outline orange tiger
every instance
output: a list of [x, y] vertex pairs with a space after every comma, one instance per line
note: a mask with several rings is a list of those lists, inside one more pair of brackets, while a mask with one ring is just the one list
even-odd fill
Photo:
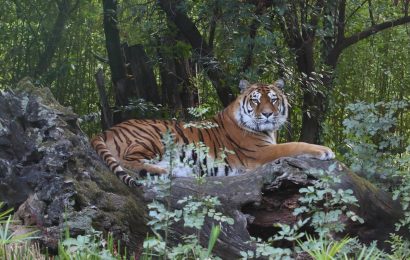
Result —
[[[251, 84], [245, 80], [241, 80], [239, 85], [241, 92], [238, 98], [222, 111], [208, 121], [216, 126], [208, 129], [192, 126], [185, 128], [185, 123], [171, 120], [129, 120], [116, 125], [93, 138], [91, 144], [98, 154], [112, 171], [125, 183], [130, 186], [138, 186], [137, 182], [125, 172], [123, 167], [142, 173], [154, 173], [158, 174], [167, 173], [167, 169], [157, 164], [148, 163], [149, 160], [164, 154], [164, 146], [161, 140], [164, 134], [168, 129], [174, 136], [174, 142], [183, 145], [202, 142], [209, 147], [210, 159], [219, 157], [222, 149], [233, 151], [226, 154], [224, 167], [216, 167], [211, 169], [211, 175], [230, 175], [241, 169], [252, 169], [281, 157], [290, 156], [298, 156], [311, 157], [323, 160], [328, 160], [336, 157], [331, 149], [323, 146], [299, 142], [276, 144], [275, 132], [286, 122], [288, 114], [288, 101], [283, 91], [284, 84], [283, 80], [279, 80], [272, 84]], [[197, 156], [193, 150], [189, 151], [181, 151], [181, 160], [188, 155], [195, 163]]]

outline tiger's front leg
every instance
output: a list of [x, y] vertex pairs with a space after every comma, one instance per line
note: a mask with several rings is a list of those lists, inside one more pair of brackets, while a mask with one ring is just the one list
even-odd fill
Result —
[[281, 157], [297, 156], [301, 157], [314, 158], [321, 160], [327, 160], [334, 159], [335, 155], [333, 151], [329, 148], [325, 146], [318, 145], [301, 142], [292, 142], [288, 143], [278, 144], [268, 146], [262, 149], [261, 148], [261, 153], [259, 158], [265, 163], [270, 162]]

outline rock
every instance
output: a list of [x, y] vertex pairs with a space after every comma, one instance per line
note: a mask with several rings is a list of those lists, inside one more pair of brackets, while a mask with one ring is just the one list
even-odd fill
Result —
[[89, 140], [77, 124], [77, 116], [71, 110], [60, 105], [47, 88], [37, 88], [27, 78], [19, 83], [16, 89], [0, 92], [0, 201], [5, 202], [7, 206], [16, 209], [15, 219], [20, 220], [23, 225], [33, 226], [40, 231], [40, 242], [52, 251], [57, 249], [57, 242], [62, 236], [64, 230], [68, 225], [72, 237], [94, 229], [113, 232], [115, 238], [123, 240], [122, 244], [128, 246], [128, 252], [139, 251], [147, 232], [145, 206], [141, 198], [141, 192], [124, 186], [102, 163], [89, 145]]

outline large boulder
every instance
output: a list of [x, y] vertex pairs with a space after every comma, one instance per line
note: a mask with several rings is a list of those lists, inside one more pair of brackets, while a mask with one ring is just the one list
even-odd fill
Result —
[[21, 224], [33, 226], [40, 231], [40, 241], [51, 250], [55, 250], [65, 228], [69, 227], [72, 236], [83, 234], [92, 229], [112, 232], [115, 238], [120, 239], [127, 245], [129, 252], [140, 251], [143, 240], [147, 234], [145, 206], [141, 200], [141, 190], [130, 189], [120, 182], [103, 164], [89, 145], [89, 141], [78, 125], [78, 117], [71, 110], [60, 105], [54, 98], [49, 89], [36, 87], [26, 78], [12, 90], [7, 90], [0, 93], [0, 200], [16, 210], [15, 218], [21, 220]]

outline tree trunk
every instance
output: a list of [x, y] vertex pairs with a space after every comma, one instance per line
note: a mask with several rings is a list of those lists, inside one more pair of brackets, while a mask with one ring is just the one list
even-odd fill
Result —
[[213, 54], [212, 50], [208, 45], [206, 41], [202, 36], [192, 20], [188, 16], [182, 9], [178, 7], [179, 1], [171, 0], [158, 0], [160, 6], [170, 20], [173, 21], [176, 26], [183, 36], [188, 40], [192, 47], [199, 64], [203, 67], [206, 72], [208, 77], [215, 88], [219, 98], [224, 107], [228, 105], [234, 100], [230, 86], [231, 80], [228, 76], [221, 68]]
[[[298, 200], [300, 188], [313, 185], [318, 176], [311, 169], [317, 169], [327, 171], [332, 164], [337, 163], [336, 168], [330, 173], [341, 178], [341, 183], [334, 186], [334, 189], [351, 189], [358, 200], [359, 207], [350, 208], [365, 220], [364, 224], [350, 221], [343, 215], [339, 220], [347, 225], [344, 233], [329, 233], [335, 240], [347, 236], [357, 236], [361, 242], [369, 243], [375, 240], [384, 241], [389, 238], [389, 234], [394, 231], [394, 224], [404, 216], [399, 202], [393, 200], [389, 194], [377, 188], [367, 181], [350, 172], [343, 164], [332, 161], [323, 161], [312, 159], [283, 158], [242, 175], [227, 177], [217, 177], [207, 178], [203, 184], [199, 184], [194, 178], [177, 178], [172, 181], [170, 197], [166, 199], [170, 204], [171, 210], [180, 209], [184, 206], [176, 202], [186, 196], [201, 197], [209, 195], [218, 197], [223, 204], [217, 209], [225, 215], [234, 219], [234, 225], [222, 224], [221, 232], [213, 252], [223, 259], [239, 259], [241, 251], [255, 250], [255, 244], [249, 243], [250, 236], [259, 237], [265, 240], [278, 232], [278, 228], [272, 226], [277, 223], [293, 225], [300, 219], [292, 215], [294, 208], [301, 206]], [[183, 227], [182, 223], [178, 223], [172, 227], [173, 232], [171, 239], [174, 243], [178, 243], [182, 234], [193, 234], [193, 230]], [[216, 223], [207, 217], [200, 235], [203, 246], [207, 245], [211, 228]], [[145, 188], [145, 197], [148, 202], [154, 199], [158, 200], [156, 188]], [[382, 242], [377, 245], [382, 248], [387, 248], [387, 244]], [[163, 198], [162, 202], [166, 203]]]
[[[197, 105], [198, 99], [197, 89], [192, 85], [192, 78], [194, 74], [190, 60], [186, 58], [168, 54], [167, 52], [164, 52], [158, 47], [158, 55], [161, 59], [160, 66], [160, 71], [162, 86], [162, 91], [163, 105], [168, 106], [171, 110], [180, 112], [184, 116], [184, 109]], [[176, 43], [175, 39], [167, 36], [165, 36], [159, 40], [159, 46], [172, 46]]]
[[37, 78], [43, 76], [47, 72], [50, 67], [51, 63], [56, 51], [59, 44], [62, 38], [66, 23], [69, 18], [70, 13], [75, 10], [78, 6], [79, 2], [78, 0], [72, 5], [70, 0], [62, 0], [58, 2], [58, 13], [56, 19], [52, 28], [50, 32], [46, 35], [46, 41], [45, 45], [44, 50], [39, 56], [39, 60], [37, 66], [34, 71], [34, 77]]
[[160, 104], [160, 97], [158, 87], [153, 69], [151, 62], [142, 45], [139, 44], [131, 46], [124, 44], [123, 49], [125, 54], [126, 62], [130, 70], [129, 75], [132, 75], [133, 79], [131, 82], [133, 83], [133, 87], [132, 87], [134, 91], [133, 96], [142, 98], [155, 104]]
[[110, 107], [105, 89], [104, 76], [103, 70], [99, 69], [95, 75], [96, 83], [98, 89], [100, 100], [101, 121], [101, 126], [102, 130], [105, 130], [113, 126], [112, 113], [112, 111]]
[[310, 143], [320, 143], [321, 124], [325, 113], [325, 109], [324, 104], [325, 98], [322, 93], [321, 89], [317, 89], [319, 85], [314, 76], [315, 69], [313, 45], [313, 41], [303, 41], [302, 39], [298, 39], [295, 45], [296, 47], [292, 49], [296, 57], [298, 70], [302, 75], [301, 87], [303, 91], [302, 118], [302, 126], [301, 130], [300, 141]]
[[[159, 63], [161, 81], [162, 99], [162, 104], [167, 107], [172, 111], [182, 111], [182, 102], [180, 96], [181, 92], [178, 84], [178, 76], [176, 70], [175, 58], [162, 50], [161, 47], [158, 47], [157, 51], [160, 59], [160, 65]], [[171, 46], [175, 45], [174, 39], [169, 36], [170, 35], [166, 35], [159, 39], [159, 46]]]
[[191, 60], [182, 58], [175, 60], [175, 71], [176, 71], [181, 89], [180, 94], [182, 106], [185, 109], [190, 107], [194, 107], [198, 105], [198, 89], [192, 84], [192, 80], [195, 75], [195, 71], [193, 66]]
[[125, 62], [125, 58], [121, 46], [119, 32], [117, 25], [118, 18], [117, 17], [117, 0], [103, 0], [103, 9], [104, 17], [103, 21], [105, 38], [108, 60], [111, 72], [112, 83], [114, 87], [115, 99], [115, 105], [117, 109], [114, 113], [113, 118], [114, 124], [121, 122], [131, 117], [127, 111], [121, 111], [121, 109], [129, 104], [129, 98], [135, 96], [135, 92], [133, 92], [132, 83], [128, 78]]

